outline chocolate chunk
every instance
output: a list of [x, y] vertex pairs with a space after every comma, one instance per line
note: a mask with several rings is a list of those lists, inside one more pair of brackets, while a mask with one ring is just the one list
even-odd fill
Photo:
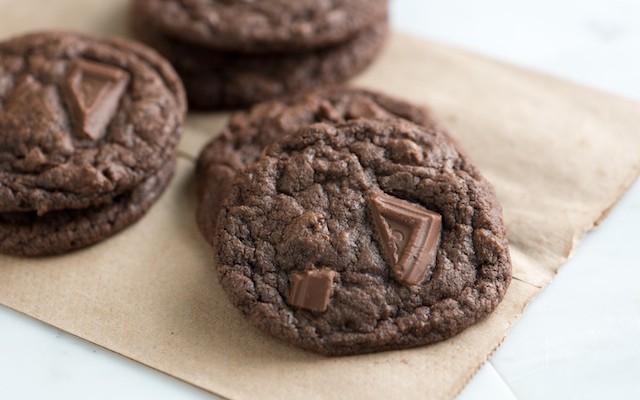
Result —
[[82, 60], [78, 60], [74, 64], [66, 80], [65, 91], [71, 114], [75, 122], [78, 136], [94, 140], [98, 140], [104, 135], [106, 128], [116, 112], [120, 100], [125, 90], [129, 80], [129, 74], [121, 69], [106, 65]]
[[301, 272], [295, 272], [291, 274], [291, 280], [292, 288], [289, 297], [288, 302], [293, 306], [307, 309], [312, 311], [325, 312], [328, 306], [336, 273], [335, 271], [323, 269], [325, 270], [313, 270]]
[[434, 263], [440, 239], [441, 223], [441, 216], [416, 204], [393, 197], [381, 192], [374, 192], [369, 197], [369, 201], [375, 226], [378, 233], [381, 247], [392, 267], [394, 277], [399, 281], [409, 285], [415, 285], [421, 283]]

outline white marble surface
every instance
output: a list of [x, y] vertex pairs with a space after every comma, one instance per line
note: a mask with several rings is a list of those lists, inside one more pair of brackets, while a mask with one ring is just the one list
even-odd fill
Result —
[[[637, 228], [640, 224], [640, 183], [636, 183], [602, 226], [583, 241], [572, 260], [561, 270], [554, 282], [537, 297], [514, 327], [503, 345], [463, 391], [460, 399], [563, 399], [640, 398], [640, 270]], [[396, 28], [632, 98], [640, 101], [640, 1], [636, 0], [447, 0], [394, 0], [393, 21]], [[0, 399], [58, 398], [63, 399], [110, 399], [115, 398], [192, 399], [211, 398], [209, 394], [0, 306]]]

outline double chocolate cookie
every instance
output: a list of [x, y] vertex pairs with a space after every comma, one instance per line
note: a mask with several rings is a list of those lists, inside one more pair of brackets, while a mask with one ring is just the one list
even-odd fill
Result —
[[185, 82], [191, 107], [203, 109], [245, 106], [279, 96], [307, 90], [322, 85], [344, 81], [366, 67], [376, 55], [384, 40], [387, 30], [387, 0], [363, 1], [278, 1], [262, 2], [234, 1], [135, 0], [132, 15], [132, 29], [139, 38], [157, 49], [171, 60]]
[[303, 127], [319, 122], [338, 123], [361, 118], [403, 118], [432, 129], [437, 129], [437, 122], [422, 108], [382, 94], [366, 90], [346, 88], [329, 88], [256, 105], [250, 111], [234, 113], [231, 117], [228, 126], [202, 150], [198, 159], [196, 171], [198, 191], [198, 201], [197, 218], [200, 229], [209, 243], [213, 240], [217, 214], [221, 203], [231, 189], [231, 183], [236, 173], [259, 158], [263, 150], [279, 137], [292, 133]]
[[179, 79], [168, 63], [154, 52], [142, 46], [121, 39], [97, 39], [71, 33], [43, 32], [19, 37], [0, 43], [0, 252], [27, 255], [55, 254], [85, 246], [107, 237], [137, 220], [150, 207], [169, 181], [175, 165], [175, 148], [180, 137], [186, 106], [184, 92]]
[[164, 33], [188, 42], [227, 51], [251, 53], [279, 52], [289, 52], [297, 50], [309, 50], [341, 43], [387, 16], [387, 0], [330, 0], [326, 1], [310, 0], [274, 0], [264, 1], [242, 0], [146, 0], [138, 3], [145, 14], [153, 14], [159, 28]]
[[405, 120], [368, 120], [361, 119], [339, 124], [315, 124], [277, 139], [258, 160], [237, 173], [221, 209], [216, 229], [215, 251], [220, 282], [231, 300], [257, 328], [300, 347], [329, 355], [342, 355], [405, 348], [436, 342], [453, 336], [490, 313], [501, 301], [510, 282], [511, 266], [500, 206], [492, 188], [450, 137], [441, 130], [418, 126]]

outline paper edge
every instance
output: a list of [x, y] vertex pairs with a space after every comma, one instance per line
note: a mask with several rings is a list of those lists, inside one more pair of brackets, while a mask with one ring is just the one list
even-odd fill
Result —
[[571, 244], [559, 265], [548, 280], [541, 286], [535, 285], [521, 279], [516, 279], [519, 281], [535, 288], [535, 294], [523, 305], [519, 314], [509, 324], [505, 331], [504, 335], [496, 345], [487, 355], [485, 359], [475, 367], [471, 373], [463, 378], [462, 384], [453, 391], [453, 398], [458, 397], [464, 389], [481, 369], [497, 351], [504, 342], [513, 326], [518, 322], [529, 306], [543, 290], [545, 290], [552, 283], [559, 272], [562, 268], [574, 255], [576, 248], [585, 237], [589, 233], [600, 226], [606, 219], [610, 213], [629, 190], [634, 183], [640, 178], [640, 164], [638, 164], [632, 172], [629, 178], [622, 183], [618, 192], [613, 198], [611, 202], [602, 210], [600, 214], [592, 224], [582, 229], [577, 228], [574, 234]]
[[41, 319], [23, 312], [3, 303], [0, 306], [4, 307], [25, 317], [32, 321], [45, 325], [49, 329], [60, 331], [67, 335], [71, 336], [75, 339], [99, 348], [119, 357], [122, 357], [132, 362], [153, 370], [180, 382], [204, 392], [218, 397], [223, 400], [234, 400], [230, 397], [227, 397], [221, 394], [209, 390], [171, 374], [141, 361], [104, 346], [95, 342], [80, 336], [67, 330], [63, 329]]

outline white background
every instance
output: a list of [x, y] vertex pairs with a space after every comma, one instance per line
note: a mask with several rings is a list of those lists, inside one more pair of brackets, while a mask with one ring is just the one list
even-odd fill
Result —
[[[601, 227], [581, 243], [574, 257], [561, 271], [553, 283], [538, 296], [515, 325], [503, 345], [461, 394], [460, 399], [490, 398], [497, 399], [563, 399], [640, 398], [640, 263], [637, 253], [640, 243], [640, 183], [636, 183]], [[640, 0], [394, 0], [393, 21], [395, 28], [622, 95], [640, 101]], [[210, 399], [211, 395], [129, 360], [0, 306], [0, 399], [103, 399], [124, 398], [147, 399]]]

